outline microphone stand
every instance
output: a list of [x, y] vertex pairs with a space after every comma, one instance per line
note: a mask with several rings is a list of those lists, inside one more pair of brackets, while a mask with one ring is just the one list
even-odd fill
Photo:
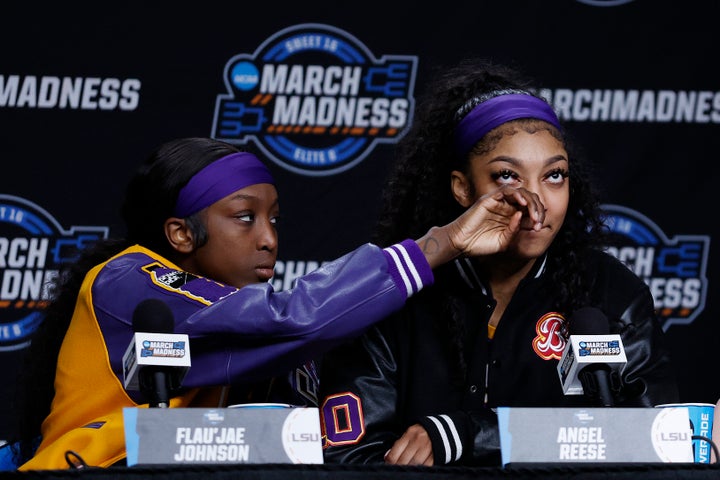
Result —
[[581, 381], [585, 395], [593, 399], [597, 402], [599, 407], [615, 407], [614, 392], [618, 389], [614, 387], [616, 383], [610, 367], [605, 364], [595, 364], [584, 367], [579, 373], [579, 377]]

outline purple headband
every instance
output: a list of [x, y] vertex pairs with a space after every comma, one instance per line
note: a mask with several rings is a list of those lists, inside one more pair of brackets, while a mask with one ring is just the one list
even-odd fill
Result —
[[247, 186], [263, 183], [274, 184], [274, 180], [266, 166], [253, 154], [245, 152], [239, 152], [222, 157], [206, 166], [193, 176], [185, 186], [180, 190], [175, 209], [175, 217], [184, 218], [196, 213], [228, 195]]
[[465, 156], [479, 140], [490, 131], [503, 124], [510, 121], [523, 118], [532, 118], [547, 122], [559, 129], [561, 128], [558, 118], [550, 105], [541, 99], [529, 94], [521, 93], [509, 93], [493, 97], [476, 105], [458, 124], [455, 131], [455, 150], [458, 155]]

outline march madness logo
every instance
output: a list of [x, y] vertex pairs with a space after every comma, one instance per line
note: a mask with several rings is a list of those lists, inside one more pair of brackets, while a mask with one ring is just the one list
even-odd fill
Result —
[[18, 350], [27, 346], [30, 336], [42, 320], [44, 310], [52, 295], [48, 285], [56, 278], [62, 264], [73, 261], [78, 257], [80, 250], [107, 236], [109, 227], [74, 227], [65, 231], [50, 214], [37, 205], [19, 197], [0, 194], [0, 351]]
[[688, 325], [704, 310], [708, 284], [706, 272], [710, 241], [710, 236], [692, 235], [679, 235], [669, 239], [656, 224], [638, 212], [622, 206], [614, 205], [602, 205], [611, 237], [607, 250], [625, 264], [649, 285], [655, 304], [657, 314], [665, 331], [673, 324]]
[[386, 55], [377, 60], [362, 43], [346, 32], [328, 25], [316, 24], [299, 24], [281, 31], [269, 38], [252, 54], [238, 54], [225, 64], [224, 77], [227, 93], [217, 96], [211, 136], [234, 144], [245, 144], [251, 139], [273, 161], [290, 171], [309, 176], [331, 175], [349, 169], [360, 162], [380, 143], [395, 143], [403, 136], [411, 122], [414, 108], [413, 94], [417, 64], [417, 56]]

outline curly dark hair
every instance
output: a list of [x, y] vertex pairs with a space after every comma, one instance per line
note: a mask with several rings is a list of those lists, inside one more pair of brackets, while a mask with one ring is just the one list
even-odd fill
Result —
[[[398, 157], [391, 169], [383, 193], [383, 201], [373, 240], [380, 245], [385, 246], [406, 238], [420, 238], [431, 226], [447, 224], [462, 213], [464, 209], [454, 198], [450, 186], [450, 173], [454, 170], [469, 173], [469, 156], [490, 151], [503, 135], [496, 130], [492, 131], [474, 146], [471, 153], [462, 157], [456, 154], [453, 141], [455, 128], [462, 115], [462, 108], [469, 100], [498, 90], [519, 89], [537, 94], [540, 90], [517, 70], [507, 65], [496, 64], [486, 59], [466, 59], [455, 65], [438, 71], [418, 102], [413, 123], [408, 133], [398, 145]], [[574, 310], [589, 303], [587, 283], [592, 277], [584, 274], [584, 258], [589, 250], [601, 248], [605, 230], [599, 204], [590, 181], [590, 170], [571, 150], [568, 134], [548, 125], [547, 129], [563, 143], [569, 153], [570, 199], [564, 224], [548, 251], [547, 268], [555, 288], [560, 292], [557, 309], [568, 317]], [[438, 319], [449, 333], [455, 354], [461, 347], [462, 330], [455, 306], [457, 302], [448, 291], [432, 288], [432, 293], [447, 312], [447, 319]], [[520, 128], [537, 127], [537, 120], [521, 120], [513, 122]], [[462, 352], [458, 352], [462, 370]]]
[[[142, 245], [172, 260], [175, 256], [165, 236], [164, 221], [172, 216], [179, 192], [196, 173], [215, 160], [238, 151], [234, 146], [211, 138], [189, 137], [166, 142], [154, 150], [139, 167], [127, 186], [121, 214], [126, 227], [126, 237], [101, 240], [82, 252], [76, 261], [63, 266], [51, 290], [54, 298], [44, 312], [44, 320], [33, 335], [25, 357], [25, 365], [21, 370], [15, 402], [15, 410], [20, 413], [18, 420], [18, 439], [11, 438], [9, 443], [16, 441], [16, 463], [22, 463], [31, 457], [36, 446], [42, 422], [49, 413], [54, 393], [54, 379], [59, 351], [72, 317], [80, 287], [89, 270], [134, 244]], [[207, 242], [207, 230], [196, 214], [186, 219], [198, 247]]]

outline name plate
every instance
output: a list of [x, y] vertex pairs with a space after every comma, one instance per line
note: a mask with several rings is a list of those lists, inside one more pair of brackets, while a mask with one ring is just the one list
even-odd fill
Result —
[[497, 411], [501, 444], [502, 465], [518, 463], [644, 463], [693, 462], [692, 435], [687, 408], [527, 408], [499, 407]]
[[251, 463], [323, 463], [319, 416], [318, 408], [290, 407], [255, 407], [210, 409], [198, 408], [124, 408], [123, 413], [128, 466], [159, 464], [228, 464]]

